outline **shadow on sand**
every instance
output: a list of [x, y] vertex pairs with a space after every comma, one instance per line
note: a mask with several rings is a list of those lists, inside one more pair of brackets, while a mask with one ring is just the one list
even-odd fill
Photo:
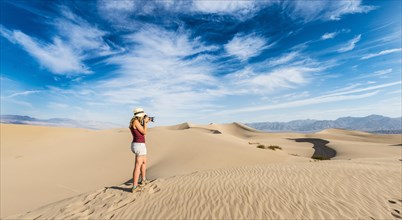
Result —
[[123, 184], [128, 187], [126, 188], [127, 187], [116, 186], [106, 187], [107, 189], [111, 189], [120, 190], [126, 192], [130, 192], [131, 194], [131, 186], [133, 181], [132, 177], [130, 180], [128, 180]]
[[107, 187], [105, 188], [110, 189], [121, 190], [122, 191], [131, 193], [132, 191], [131, 192], [131, 187], [125, 188], [126, 187], [112, 186], [111, 187]]
[[325, 145], [331, 142], [322, 139], [312, 138], [298, 138], [296, 139], [290, 139], [288, 140], [293, 140], [297, 142], [308, 142], [312, 144], [313, 144], [313, 148], [315, 151], [311, 158], [316, 159], [324, 160], [328, 160], [336, 156], [336, 151], [333, 149]]

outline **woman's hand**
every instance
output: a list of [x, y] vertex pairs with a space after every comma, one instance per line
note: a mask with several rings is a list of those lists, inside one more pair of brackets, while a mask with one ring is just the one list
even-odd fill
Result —
[[145, 123], [147, 123], [151, 120], [150, 119], [149, 117], [145, 117], [144, 120]]
[[[137, 130], [138, 128], [138, 131], [144, 135], [146, 134], [147, 130], [147, 128], [146, 123], [144, 123], [144, 126], [136, 119], [135, 121], [134, 119], [134, 126]], [[144, 121], [145, 122], [145, 118], [144, 117]]]

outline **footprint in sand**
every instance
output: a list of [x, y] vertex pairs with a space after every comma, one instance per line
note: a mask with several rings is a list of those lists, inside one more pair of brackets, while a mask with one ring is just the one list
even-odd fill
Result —
[[155, 184], [156, 185], [152, 185], [148, 191], [149, 195], [150, 194], [156, 193], [160, 191], [160, 188]]
[[115, 214], [110, 214], [106, 216], [105, 215], [105, 219], [112, 219], [113, 218]]
[[112, 195], [108, 195], [103, 198], [102, 197], [102, 201], [106, 200], [110, 200], [110, 199], [115, 197], [115, 195], [111, 194]]
[[[398, 203], [396, 201], [392, 200], [388, 200], [389, 203], [393, 205], [390, 206], [394, 206], [391, 209], [391, 215], [396, 218], [402, 218], [401, 213], [402, 212], [395, 207], [396, 205], [397, 207]], [[396, 200], [400, 203], [401, 203], [400, 205], [399, 203], [399, 208], [400, 208], [402, 204], [402, 202], [402, 200]]]
[[107, 212], [112, 212], [117, 210], [129, 204], [134, 202], [137, 199], [134, 198], [134, 199], [129, 200], [127, 199], [122, 200], [124, 199], [119, 200], [117, 203], [114, 203], [109, 207]]

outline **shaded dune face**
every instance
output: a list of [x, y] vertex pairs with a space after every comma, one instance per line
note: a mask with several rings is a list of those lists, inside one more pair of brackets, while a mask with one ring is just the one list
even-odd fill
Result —
[[307, 142], [313, 144], [313, 148], [315, 149], [314, 153], [312, 156], [313, 159], [322, 159], [327, 160], [332, 158], [336, 156], [336, 150], [333, 149], [327, 146], [328, 143], [330, 143], [329, 141], [321, 139], [313, 138], [300, 138], [296, 139], [289, 139], [298, 142]]

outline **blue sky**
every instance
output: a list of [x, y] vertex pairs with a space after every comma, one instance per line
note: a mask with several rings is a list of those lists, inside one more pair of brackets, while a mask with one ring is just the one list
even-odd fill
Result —
[[401, 117], [401, 1], [294, 1], [131, 1], [3, 1], [1, 3], [1, 114], [27, 115], [39, 118], [68, 118], [80, 120], [105, 121], [125, 126], [132, 115], [132, 108], [143, 107], [149, 115], [156, 116], [157, 125], [177, 124], [186, 121], [205, 124], [209, 123], [275, 121], [288, 121], [298, 119], [334, 119], [345, 116], [366, 116], [372, 114], [380, 114], [392, 117]]

